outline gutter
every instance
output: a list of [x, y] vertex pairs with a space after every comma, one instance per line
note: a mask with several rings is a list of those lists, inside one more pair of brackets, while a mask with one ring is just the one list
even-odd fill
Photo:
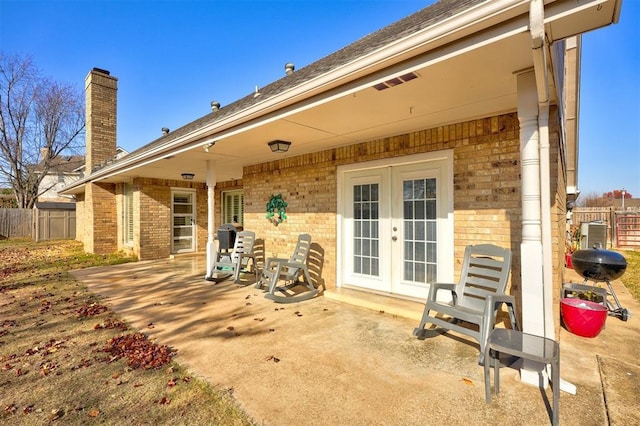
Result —
[[59, 192], [66, 194], [77, 192], [73, 190], [86, 183], [106, 178], [127, 168], [136, 168], [146, 162], [152, 162], [163, 156], [178, 149], [187, 150], [204, 143], [201, 139], [214, 137], [221, 132], [246, 123], [293, 104], [298, 103], [380, 69], [387, 67], [413, 55], [416, 50], [428, 50], [439, 41], [443, 43], [450, 39], [464, 37], [475, 26], [481, 25], [487, 21], [498, 19], [502, 15], [518, 15], [517, 8], [526, 6], [529, 0], [492, 0], [470, 8], [452, 17], [443, 20], [384, 47], [290, 89], [219, 121], [192, 132], [166, 144], [131, 158], [126, 157], [121, 161], [97, 171], [73, 183]]

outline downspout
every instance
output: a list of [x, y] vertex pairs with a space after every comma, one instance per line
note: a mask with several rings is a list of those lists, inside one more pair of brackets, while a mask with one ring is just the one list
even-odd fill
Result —
[[[539, 182], [540, 186], [540, 213], [542, 237], [542, 265], [543, 327], [544, 337], [555, 339], [555, 333], [553, 297], [553, 253], [551, 219], [551, 194], [549, 124], [549, 106], [550, 102], [549, 89], [549, 79], [546, 36], [544, 28], [544, 5], [543, 0], [532, 0], [530, 6], [530, 29], [532, 40], [532, 51], [538, 101], [538, 126], [540, 170]], [[575, 385], [561, 378], [560, 385], [561, 390], [573, 394], [577, 393]], [[530, 382], [534, 377], [531, 371], [521, 371], [523, 381]], [[543, 382], [548, 384], [549, 372], [545, 370], [547, 374]]]
[[540, 180], [542, 245], [543, 293], [544, 337], [555, 339], [555, 329], [553, 311], [553, 259], [551, 221], [550, 160], [549, 126], [549, 80], [547, 54], [547, 46], [544, 25], [544, 7], [543, 0], [532, 0], [530, 7], [530, 29], [532, 40], [532, 51], [538, 99], [539, 154], [540, 160]]

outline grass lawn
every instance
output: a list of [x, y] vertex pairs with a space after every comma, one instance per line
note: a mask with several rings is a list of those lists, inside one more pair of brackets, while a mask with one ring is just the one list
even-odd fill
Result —
[[628, 290], [633, 295], [634, 299], [640, 301], [640, 251], [634, 251], [629, 250], [620, 252], [625, 258], [627, 262], [627, 269], [620, 279]]
[[68, 270], [132, 261], [121, 255], [98, 256], [84, 253], [80, 243], [73, 241], [34, 242], [25, 240], [0, 240], [0, 399], [0, 424], [104, 424], [251, 425], [251, 420], [238, 407], [229, 391], [214, 390], [202, 380], [190, 376], [189, 372], [170, 359], [174, 349], [154, 344], [123, 322], [116, 314], [100, 304], [100, 300], [69, 274]]

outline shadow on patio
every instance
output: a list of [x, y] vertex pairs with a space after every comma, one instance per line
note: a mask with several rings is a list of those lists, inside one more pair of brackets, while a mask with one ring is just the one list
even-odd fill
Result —
[[[204, 256], [86, 269], [73, 274], [139, 330], [178, 350], [177, 361], [217, 387], [231, 389], [241, 406], [261, 424], [296, 425], [318, 424], [399, 425], [440, 423], [453, 424], [545, 424], [550, 422], [548, 407], [538, 388], [520, 384], [516, 370], [506, 369], [501, 374], [501, 394], [490, 404], [485, 403], [482, 367], [477, 364], [478, 346], [470, 340], [444, 335], [420, 341], [411, 335], [417, 320], [338, 302], [323, 296], [297, 304], [277, 304], [263, 297], [263, 292], [250, 285], [245, 287], [227, 281], [216, 284], [204, 280]], [[562, 393], [560, 400], [560, 422], [567, 425], [640, 424], [636, 398], [640, 386], [639, 347], [636, 342], [640, 329], [637, 316], [627, 322], [609, 317], [606, 328], [596, 339], [586, 339], [561, 331], [561, 377], [577, 386], [577, 395]], [[640, 312], [638, 305], [619, 283], [614, 283], [618, 296], [631, 311]]]

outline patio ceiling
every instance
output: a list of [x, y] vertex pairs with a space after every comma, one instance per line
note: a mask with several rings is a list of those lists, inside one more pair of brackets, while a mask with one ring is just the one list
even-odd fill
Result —
[[[179, 149], [158, 153], [145, 160], [103, 175], [101, 181], [118, 182], [137, 177], [180, 180], [183, 172], [195, 173], [194, 182], [205, 182], [208, 159], [214, 161], [217, 182], [242, 178], [243, 167], [434, 127], [516, 110], [516, 72], [530, 68], [533, 64], [527, 14], [523, 13], [506, 22], [432, 49], [427, 49], [421, 54], [354, 79], [297, 103], [270, 112], [263, 116], [200, 139], [195, 139]], [[568, 13], [575, 1], [558, 1], [546, 7], [548, 36], [562, 38], [610, 23], [618, 2], [585, 1], [578, 12]], [[374, 88], [375, 84], [408, 73], [415, 72], [418, 78], [381, 91]], [[266, 143], [276, 139], [290, 140], [292, 144], [288, 153], [272, 153]], [[203, 146], [212, 140], [217, 142], [206, 152]], [[555, 96], [555, 87], [550, 87], [550, 93]]]
[[[516, 103], [516, 79], [513, 73], [532, 66], [528, 35], [524, 33], [471, 52], [416, 69], [417, 78], [394, 87], [379, 91], [370, 83], [358, 88], [348, 89], [347, 94], [322, 102], [316, 106], [273, 118], [265, 123], [237, 131], [231, 135], [215, 138], [216, 144], [206, 153], [203, 142], [170, 158], [159, 160], [113, 177], [107, 181], [118, 181], [137, 176], [164, 179], [179, 179], [182, 172], [195, 173], [194, 181], [204, 182], [206, 175], [206, 160], [215, 160], [216, 176], [218, 181], [242, 178], [243, 166], [261, 163], [409, 132], [486, 116], [490, 113], [514, 111]], [[288, 153], [272, 153], [266, 143], [277, 138], [293, 142]], [[382, 78], [387, 79], [394, 77], [396, 73]]]

